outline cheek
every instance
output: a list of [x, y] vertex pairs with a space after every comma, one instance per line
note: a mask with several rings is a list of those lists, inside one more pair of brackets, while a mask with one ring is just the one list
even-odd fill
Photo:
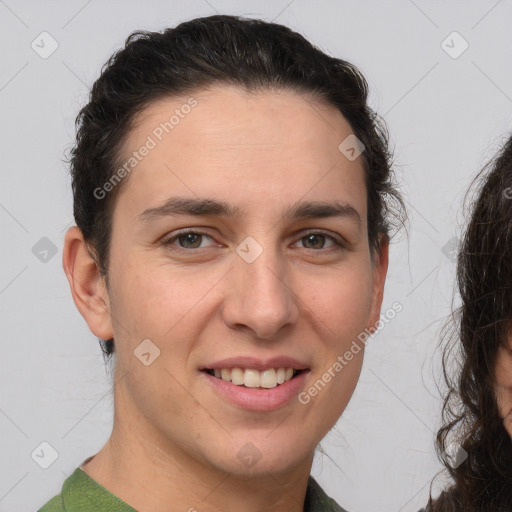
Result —
[[498, 388], [497, 395], [497, 400], [500, 414], [503, 418], [508, 416], [512, 418], [512, 390], [510, 389]]
[[512, 388], [506, 388], [498, 387], [497, 394], [497, 399], [500, 415], [503, 419], [503, 424], [512, 440]]
[[[371, 310], [371, 302], [370, 279], [364, 271], [357, 273], [354, 269], [351, 273], [335, 274], [321, 281], [324, 285], [321, 294], [318, 287], [308, 286], [302, 289], [301, 297], [311, 310], [311, 321], [315, 323], [315, 329], [318, 359], [321, 366], [315, 369], [318, 381], [305, 391], [313, 403], [316, 399], [317, 406], [315, 414], [328, 416], [330, 421], [335, 422], [347, 405], [357, 384], [361, 370], [363, 360], [365, 341], [368, 335], [365, 331]], [[329, 407], [321, 406], [321, 404], [330, 403]]]
[[193, 317], [197, 305], [218, 279], [216, 275], [210, 274], [208, 278], [199, 279], [191, 273], [179, 268], [173, 268], [169, 265], [152, 266], [148, 264], [133, 262], [117, 269], [115, 276], [113, 313], [126, 323], [126, 331], [118, 333], [124, 337], [127, 331], [137, 336], [161, 338], [167, 334], [180, 322], [186, 317]]
[[503, 418], [507, 417], [507, 419], [509, 426], [512, 419], [512, 354], [502, 347], [500, 347], [497, 354], [495, 371], [496, 389], [497, 389], [496, 393], [497, 401], [500, 413]]
[[371, 285], [371, 277], [366, 271], [352, 268], [347, 271], [334, 272], [320, 280], [311, 279], [304, 287], [300, 295], [304, 302], [325, 325], [333, 337], [338, 341], [343, 340], [347, 341], [347, 337], [355, 336], [366, 328], [370, 314], [372, 302]]
[[504, 420], [504, 426], [511, 439], [512, 439], [512, 414], [509, 414]]

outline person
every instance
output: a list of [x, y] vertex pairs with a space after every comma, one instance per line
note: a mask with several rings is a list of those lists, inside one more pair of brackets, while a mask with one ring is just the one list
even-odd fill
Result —
[[[471, 204], [470, 220], [463, 234], [457, 262], [457, 280], [461, 303], [459, 308], [454, 311], [454, 323], [447, 324], [446, 339], [443, 355], [443, 368], [447, 386], [443, 407], [443, 424], [436, 435], [436, 449], [453, 483], [435, 499], [430, 497], [426, 510], [430, 512], [508, 512], [512, 511], [512, 287], [512, 135], [502, 147], [496, 157], [477, 175], [471, 188], [478, 186], [476, 197]], [[456, 357], [456, 365], [451, 364]], [[452, 373], [454, 366], [458, 372]]]
[[77, 140], [70, 157], [76, 225], [66, 231], [63, 263], [74, 301], [108, 359], [114, 358], [114, 420], [111, 436], [100, 451], [83, 462], [64, 483], [61, 492], [42, 507], [40, 512], [102, 510], [153, 512], [233, 510], [258, 511], [344, 511], [310, 475], [315, 448], [340, 417], [351, 398], [361, 371], [366, 331], [373, 332], [380, 319], [391, 229], [403, 221], [406, 212], [392, 171], [386, 126], [367, 104], [368, 83], [353, 64], [324, 54], [299, 34], [280, 24], [226, 15], [193, 19], [159, 32], [137, 31], [128, 36], [125, 46], [107, 61], [77, 119]]

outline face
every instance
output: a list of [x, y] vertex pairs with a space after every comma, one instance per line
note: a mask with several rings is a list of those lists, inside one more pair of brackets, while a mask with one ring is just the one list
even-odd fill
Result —
[[500, 414], [503, 419], [503, 423], [510, 437], [512, 438], [512, 348], [500, 347], [497, 354], [495, 373], [498, 406]]
[[[360, 333], [378, 322], [387, 263], [387, 244], [373, 265], [368, 244], [366, 194], [362, 157], [350, 161], [337, 148], [353, 130], [337, 110], [292, 93], [268, 92], [250, 95], [224, 86], [193, 94], [196, 106], [184, 109], [189, 97], [156, 101], [142, 112], [125, 142], [123, 153], [127, 160], [151, 139], [156, 143], [131, 172], [118, 197], [114, 208], [109, 271], [109, 310], [117, 353], [116, 405], [131, 426], [155, 442], [164, 453], [183, 453], [199, 463], [238, 475], [288, 471], [310, 457], [318, 443], [334, 425], [349, 401], [360, 373], [364, 349], [353, 349]], [[162, 126], [177, 110], [183, 114], [167, 133]], [[290, 378], [291, 369], [301, 371], [290, 380], [276, 386], [276, 379]], [[243, 387], [222, 379], [228, 376], [245, 383]]]

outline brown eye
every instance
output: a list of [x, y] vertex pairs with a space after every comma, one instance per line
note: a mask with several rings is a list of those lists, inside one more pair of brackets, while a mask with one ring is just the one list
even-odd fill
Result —
[[306, 248], [322, 249], [325, 244], [325, 239], [328, 238], [324, 235], [320, 234], [311, 234], [302, 238], [301, 240], [305, 241], [305, 245], [307, 246], [310, 244], [312, 245]]
[[163, 241], [162, 244], [165, 248], [176, 250], [191, 251], [195, 249], [202, 249], [207, 247], [205, 246], [201, 247], [201, 242], [204, 242], [204, 237], [212, 239], [206, 232], [199, 230], [185, 230], [177, 233]]
[[[320, 250], [329, 251], [339, 249], [344, 247], [343, 243], [337, 240], [334, 236], [321, 232], [316, 231], [308, 233], [300, 238], [303, 244], [304, 248], [314, 250]], [[326, 240], [331, 240], [331, 247], [325, 247]]]
[[177, 239], [180, 243], [179, 245], [184, 248], [190, 248], [194, 249], [199, 247], [200, 245], [202, 234], [196, 233], [189, 233], [178, 236]]

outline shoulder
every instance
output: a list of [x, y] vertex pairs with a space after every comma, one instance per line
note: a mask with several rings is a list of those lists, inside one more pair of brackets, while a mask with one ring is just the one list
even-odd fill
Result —
[[329, 497], [312, 476], [309, 476], [306, 497], [304, 507], [304, 512], [348, 512], [341, 507], [333, 498]]
[[41, 508], [36, 512], [66, 512], [63, 501], [61, 495], [58, 495], [54, 497], [49, 501]]
[[64, 481], [60, 494], [56, 495], [40, 508], [37, 512], [68, 512], [68, 508], [66, 505], [65, 495], [68, 492], [71, 485], [77, 478], [77, 469]]
[[64, 482], [62, 488], [61, 493], [53, 498], [41, 508], [38, 512], [97, 512], [101, 511], [116, 512], [136, 512], [136, 510], [108, 490], [78, 467]]

